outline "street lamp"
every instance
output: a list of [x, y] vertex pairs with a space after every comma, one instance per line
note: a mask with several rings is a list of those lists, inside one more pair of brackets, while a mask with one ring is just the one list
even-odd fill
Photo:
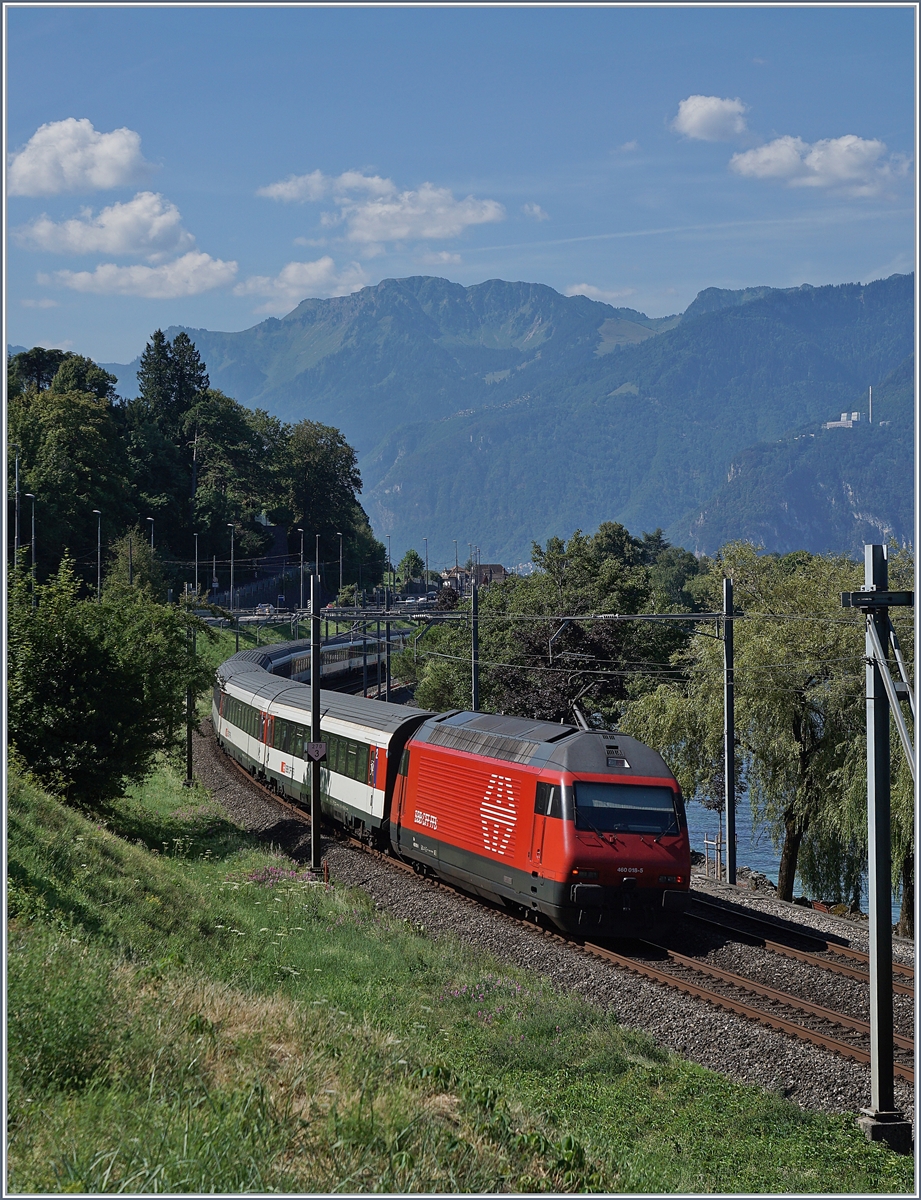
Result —
[[92, 510], [97, 517], [97, 602], [101, 601], [101, 510]]
[[154, 518], [149, 516], [145, 517], [146, 521], [150, 522], [150, 544], [151, 554], [153, 553], [154, 547]]
[[315, 563], [314, 574], [319, 576], [320, 572], [319, 552], [320, 536], [318, 532], [315, 536]]
[[340, 602], [343, 588], [343, 534], [340, 532], [336, 532], [339, 539], [339, 596]]
[[31, 564], [32, 586], [32, 608], [34, 609], [36, 605], [36, 556], [35, 539], [36, 535], [35, 530], [35, 502], [36, 498], [34, 494], [27, 493], [24, 495], [32, 501], [31, 524]]
[[302, 612], [304, 605], [303, 589], [304, 585], [304, 530], [298, 526], [297, 531], [301, 534], [300, 541], [300, 601], [299, 608]]
[[231, 532], [230, 549], [230, 606], [232, 612], [234, 608], [234, 527], [233, 523], [226, 523]]

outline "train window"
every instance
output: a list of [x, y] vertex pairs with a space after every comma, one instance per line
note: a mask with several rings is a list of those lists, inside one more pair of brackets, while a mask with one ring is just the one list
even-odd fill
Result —
[[606, 832], [627, 832], [656, 835], [679, 832], [681, 828], [675, 794], [668, 787], [600, 782], [575, 782], [575, 828]]
[[296, 725], [294, 731], [293, 743], [290, 751], [293, 756], [300, 759], [304, 757], [304, 725]]
[[368, 776], [368, 769], [369, 747], [363, 744], [357, 744], [357, 750], [356, 773], [355, 778], [362, 782], [367, 782]]
[[357, 743], [350, 741], [348, 744], [348, 756], [346, 774], [353, 779], [358, 778], [357, 767], [357, 752], [358, 748]]
[[536, 789], [535, 806], [535, 814], [561, 818], [562, 814], [561, 787], [555, 785], [539, 782]]

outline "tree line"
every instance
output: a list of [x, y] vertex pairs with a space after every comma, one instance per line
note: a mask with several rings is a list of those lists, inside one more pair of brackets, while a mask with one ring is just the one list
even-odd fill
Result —
[[[288, 553], [299, 553], [299, 528], [305, 530], [310, 559], [317, 534], [329, 558], [338, 557], [338, 534], [342, 532], [344, 577], [370, 585], [382, 577], [385, 550], [374, 537], [357, 497], [362, 485], [355, 452], [338, 429], [308, 420], [290, 425], [262, 410], [249, 410], [214, 387], [194, 343], [182, 331], [171, 341], [158, 329], [145, 347], [138, 373], [138, 397], [126, 400], [116, 395], [116, 378], [82, 355], [37, 347], [11, 357], [8, 363], [10, 477], [17, 450], [20, 464], [20, 495], [33, 494], [37, 508], [38, 578], [54, 576], [67, 551], [75, 560], [74, 571], [95, 582], [98, 509], [106, 548], [132, 531], [136, 542], [150, 537], [151, 517], [163, 585], [178, 590], [190, 577], [187, 564], [194, 558], [196, 534], [200, 561], [229, 558], [229, 525], [233, 526], [236, 555], [242, 560], [260, 558], [272, 547], [271, 524], [286, 527]], [[29, 541], [28, 523], [21, 513], [21, 543]]]
[[[729, 543], [709, 560], [669, 545], [660, 530], [637, 539], [619, 524], [606, 523], [590, 538], [580, 533], [532, 547], [533, 574], [484, 587], [479, 596], [480, 697], [484, 711], [573, 723], [575, 709], [597, 727], [620, 728], [660, 750], [689, 798], [715, 809], [723, 807], [723, 644], [714, 620], [656, 621], [655, 616], [721, 612], [723, 577], [732, 578], [739, 617], [734, 624], [737, 797], [752, 806], [753, 824], [766, 829], [780, 855], [778, 896], [792, 900], [797, 872], [808, 892], [826, 901], [856, 906], [867, 859], [864, 633], [861, 615], [841, 608], [840, 593], [861, 587], [864, 567], [845, 556], [761, 553], [748, 543]], [[469, 707], [471, 694], [470, 621], [433, 625], [395, 663], [399, 675], [415, 682], [415, 704], [438, 710]], [[892, 881], [902, 898], [900, 931], [912, 933], [914, 888], [913, 795], [911, 772], [892, 726]], [[911, 588], [914, 571], [910, 553], [891, 548], [889, 567], [892, 588]], [[892, 615], [907, 662], [913, 664], [913, 626], [909, 615], [894, 609]], [[589, 620], [599, 614], [632, 615], [646, 620]], [[469, 617], [470, 601], [457, 604]]]

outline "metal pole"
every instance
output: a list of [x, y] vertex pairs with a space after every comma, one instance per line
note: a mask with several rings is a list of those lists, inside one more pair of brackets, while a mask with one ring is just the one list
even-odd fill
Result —
[[[311, 582], [311, 741], [322, 741], [320, 726], [320, 660], [320, 579], [318, 574], [312, 574]], [[320, 868], [320, 831], [321, 809], [320, 795], [321, 781], [321, 762], [313, 757], [310, 764], [311, 778], [310, 795], [311, 849], [311, 869], [317, 873]]]
[[[877, 1119], [880, 1113], [892, 1113], [894, 1109], [891, 892], [889, 707], [874, 649], [870, 630], [875, 624], [880, 643], [885, 647], [888, 639], [888, 608], [879, 608], [867, 613], [866, 664], [868, 822], [868, 860], [870, 987], [871, 1111], [867, 1115]], [[888, 588], [887, 548], [882, 545], [865, 545], [865, 590], [878, 591]]]
[[319, 548], [320, 535], [316, 533], [315, 542], [315, 559], [314, 572], [318, 577], [320, 573]]
[[475, 580], [472, 589], [472, 605], [471, 609], [472, 623], [472, 711], [479, 712], [479, 654], [478, 631], [478, 586]]
[[20, 542], [20, 500], [19, 477], [19, 452], [20, 448], [16, 444], [15, 449], [15, 516], [14, 539], [14, 571], [18, 569], [18, 554]]
[[337, 535], [339, 539], [339, 602], [341, 602], [341, 596], [343, 588], [343, 536], [341, 532], [338, 532]]
[[97, 515], [97, 603], [101, 600], [101, 510], [93, 510], [93, 513]]
[[299, 611], [303, 612], [304, 602], [304, 532], [302, 528], [298, 527], [298, 531], [301, 535], [300, 542], [300, 598]]
[[189, 662], [190, 674], [186, 694], [186, 778], [183, 782], [183, 786], [190, 788], [193, 784], [193, 763], [192, 740], [194, 701], [194, 695], [191, 680], [191, 675], [195, 657], [195, 640], [193, 628], [190, 626], [186, 633], [189, 647]]
[[195, 553], [195, 588], [196, 596], [198, 595], [199, 587], [199, 570], [198, 539], [198, 534], [194, 533]]
[[148, 517], [144, 518], [150, 523], [150, 544], [151, 556], [153, 555], [154, 547], [154, 518]]
[[36, 550], [35, 539], [36, 535], [35, 518], [35, 495], [31, 493], [27, 493], [25, 498], [30, 498], [32, 502], [31, 518], [31, 606], [34, 610], [36, 606]]
[[367, 697], [368, 685], [367, 656], [367, 623], [365, 623], [363, 629], [363, 650], [362, 659], [363, 681], [363, 696]]
[[386, 639], [385, 656], [385, 700], [389, 703], [391, 700], [391, 680], [390, 657], [390, 632], [391, 624], [389, 620], [385, 622], [385, 635]]
[[226, 523], [231, 530], [230, 551], [230, 607], [232, 613], [234, 610], [234, 527], [233, 523]]
[[734, 700], [733, 585], [731, 578], [723, 578], [724, 636], [724, 771], [725, 779], [724, 804], [726, 843], [726, 857], [727, 879], [730, 884], [736, 884], [735, 759]]
[[428, 599], [429, 593], [428, 589], [429, 581], [428, 552], [427, 543], [427, 537], [423, 539], [424, 543], [425, 561], [425, 598]]
[[129, 586], [133, 586], [133, 537], [129, 533], [128, 542], [128, 562]]
[[[387, 534], [387, 570], [386, 574], [389, 576], [393, 569], [391, 554], [391, 535]], [[388, 607], [386, 585], [385, 583], [385, 608]]]
[[377, 699], [381, 700], [381, 666], [380, 643], [381, 623], [378, 618], [376, 625], [376, 648], [377, 652], [376, 656], [377, 664]]

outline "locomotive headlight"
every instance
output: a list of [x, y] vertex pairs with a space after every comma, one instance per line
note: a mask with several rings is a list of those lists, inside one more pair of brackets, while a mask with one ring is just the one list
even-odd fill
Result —
[[587, 880], [592, 879], [597, 879], [599, 874], [598, 870], [575, 867], [572, 871], [572, 875], [578, 878]]
[[683, 876], [677, 875], [660, 875], [658, 878], [658, 882], [662, 884], [683, 884], [685, 881]]

